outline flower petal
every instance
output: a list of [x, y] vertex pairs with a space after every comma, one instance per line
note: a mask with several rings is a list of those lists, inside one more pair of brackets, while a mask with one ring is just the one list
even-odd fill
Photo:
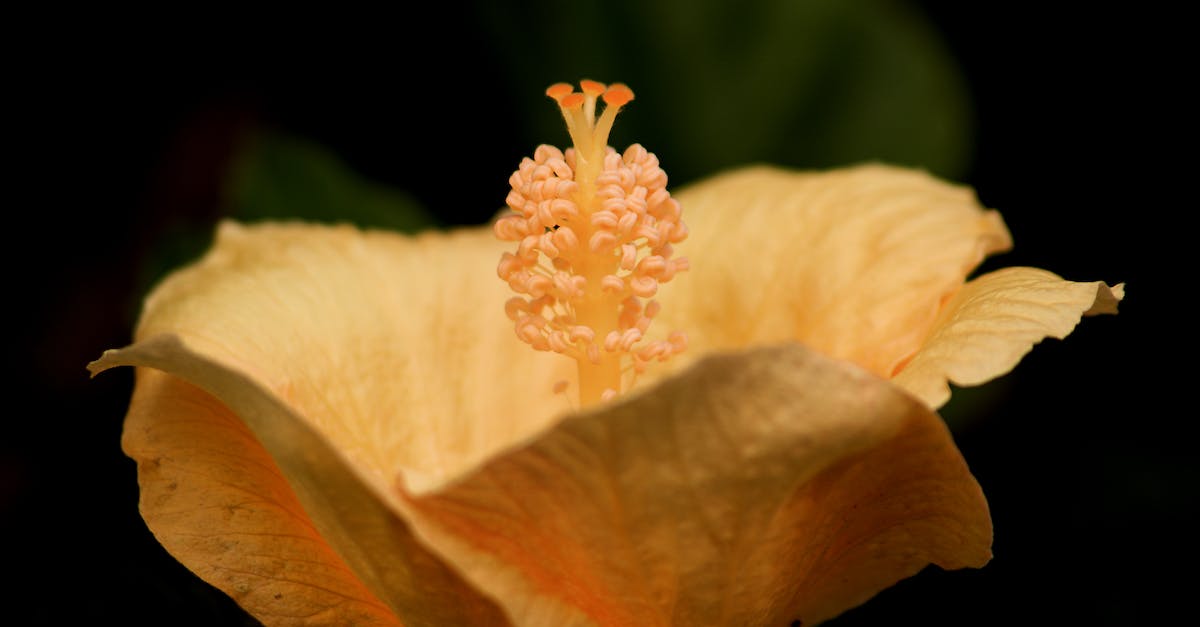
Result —
[[883, 376], [890, 375], [895, 365], [909, 358], [926, 335], [942, 303], [986, 255], [1008, 248], [1012, 242], [998, 214], [981, 209], [971, 189], [947, 184], [921, 172], [876, 165], [817, 173], [802, 173], [759, 167], [722, 175], [678, 192], [692, 236], [679, 250], [691, 259], [691, 271], [662, 290], [663, 309], [656, 327], [687, 331], [692, 359], [711, 351], [792, 340], [800, 341], [828, 355], [850, 361]]
[[894, 378], [894, 382], [936, 409], [950, 398], [949, 381], [962, 386], [978, 385], [1009, 372], [1032, 347], [1046, 337], [1063, 338], [1072, 331], [1084, 315], [1114, 314], [1124, 294], [1123, 283], [1110, 288], [1103, 282], [1082, 283], [1066, 281], [1045, 270], [1021, 267], [1004, 269], [981, 276], [966, 284], [945, 306], [934, 327], [916, 355]]
[[466, 578], [498, 601], [517, 625], [719, 625], [817, 623], [859, 603], [931, 562], [948, 569], [983, 565], [990, 557], [991, 526], [984, 498], [939, 417], [887, 381], [794, 344], [708, 357], [680, 375], [630, 398], [564, 420], [545, 435], [494, 460], [441, 491], [403, 497], [416, 534], [458, 567]]
[[172, 335], [160, 335], [122, 350], [110, 351], [90, 366], [94, 373], [118, 365], [139, 366], [138, 382], [126, 425], [124, 447], [138, 461], [142, 516], [165, 548], [198, 575], [231, 595], [251, 613], [270, 624], [400, 624], [389, 608], [407, 625], [506, 625], [496, 606], [480, 595], [413, 538], [408, 527], [388, 503], [392, 498], [295, 412], [252, 379], [191, 350]]
[[[573, 363], [557, 355], [535, 352], [514, 338], [512, 323], [504, 316], [503, 303], [511, 294], [493, 270], [506, 243], [497, 241], [487, 228], [412, 237], [340, 227], [294, 224], [243, 225], [223, 223], [212, 250], [201, 261], [172, 275], [149, 296], [136, 333], [138, 341], [161, 334], [176, 334], [190, 349], [246, 374], [278, 396], [370, 475], [390, 478], [401, 472], [415, 489], [431, 488], [451, 479], [504, 446], [528, 436], [570, 409], [565, 397], [552, 391], [555, 381], [575, 379]], [[503, 420], [476, 420], [484, 416], [503, 416]]]
[[125, 451], [138, 462], [141, 513], [152, 532], [169, 552], [201, 577], [234, 598], [246, 610], [268, 624], [331, 624], [400, 625], [392, 611], [369, 591], [320, 536], [273, 461], [239, 418], [210, 394], [157, 370], [138, 369], [138, 380], [122, 440]]

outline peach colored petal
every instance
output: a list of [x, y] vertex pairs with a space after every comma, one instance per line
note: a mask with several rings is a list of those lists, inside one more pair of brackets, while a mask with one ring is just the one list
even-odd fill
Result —
[[798, 618], [807, 626], [841, 613], [931, 562], [948, 569], [983, 565], [990, 557], [991, 528], [985, 500], [939, 417], [885, 380], [795, 344], [708, 357], [680, 375], [631, 397], [567, 419], [542, 436], [501, 456], [438, 492], [404, 496], [402, 503], [419, 536], [458, 567], [463, 576], [499, 602], [516, 625], [785, 625]]
[[141, 513], [152, 532], [169, 552], [208, 582], [212, 583], [265, 623], [273, 625], [355, 624], [364, 625], [401, 625], [390, 609], [366, 588], [322, 538], [288, 486], [278, 467], [241, 420], [219, 401], [196, 387], [156, 370], [138, 369], [137, 382], [122, 441], [126, 454], [138, 461]]
[[679, 329], [688, 332], [690, 360], [712, 351], [795, 340], [884, 376], [916, 350], [935, 318], [941, 303], [960, 286], [969, 272], [987, 255], [1008, 248], [1012, 242], [998, 214], [982, 209], [971, 189], [948, 184], [923, 173], [877, 164], [826, 172], [791, 172], [759, 166], [722, 175], [678, 192], [692, 236], [678, 248], [691, 260], [691, 271], [661, 290], [662, 312], [654, 326], [660, 330]]
[[[110, 351], [90, 366], [94, 373], [118, 365], [140, 366], [141, 373], [126, 427], [125, 448], [139, 463], [143, 514], [160, 541], [174, 556], [203, 578], [226, 591], [266, 623], [277, 624], [344, 624], [351, 619], [390, 625], [384, 609], [389, 607], [407, 625], [507, 625], [497, 607], [462, 581], [459, 575], [417, 542], [375, 482], [282, 401], [251, 378], [191, 350], [172, 335], [160, 335], [120, 350]], [[316, 581], [323, 573], [331, 577], [323, 594]], [[344, 596], [345, 607], [329, 603], [335, 596]]]
[[893, 379], [895, 383], [908, 390], [933, 408], [942, 406], [950, 397], [949, 381], [962, 386], [978, 385], [1009, 372], [1032, 347], [1046, 337], [1063, 338], [1072, 331], [1084, 315], [1113, 314], [1124, 294], [1123, 283], [1110, 288], [1103, 282], [1070, 282], [1044, 270], [1020, 267], [1008, 268], [987, 274], [970, 281], [946, 304], [930, 334], [914, 357]]
[[[564, 395], [554, 395], [554, 382], [575, 379], [573, 363], [556, 355], [535, 352], [516, 340], [502, 305], [511, 293], [494, 271], [505, 245], [484, 228], [409, 237], [391, 233], [301, 224], [243, 225], [223, 223], [212, 250], [197, 263], [173, 274], [149, 296], [134, 338], [141, 340], [161, 334], [175, 334], [191, 349], [246, 374], [282, 399], [366, 474], [389, 480], [400, 472], [415, 489], [431, 488], [454, 477], [502, 447], [532, 434], [571, 408]], [[503, 420], [481, 419], [499, 414]]]

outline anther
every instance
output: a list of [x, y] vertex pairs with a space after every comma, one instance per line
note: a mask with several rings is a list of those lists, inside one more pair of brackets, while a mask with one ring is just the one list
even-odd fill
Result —
[[630, 291], [635, 295], [642, 298], [648, 298], [654, 296], [657, 292], [658, 282], [653, 277], [645, 276], [635, 276], [629, 279]]
[[591, 251], [598, 254], [607, 251], [611, 251], [617, 242], [617, 236], [611, 232], [605, 231], [596, 231], [589, 240], [589, 247]]
[[657, 255], [653, 255], [642, 259], [637, 265], [636, 270], [638, 274], [647, 276], [656, 277], [660, 276], [666, 268], [669, 263], [661, 256]]
[[560, 251], [560, 253], [569, 253], [578, 247], [578, 239], [574, 232], [570, 227], [565, 226], [561, 226], [553, 232], [553, 240], [555, 245]]
[[629, 328], [622, 333], [620, 338], [619, 345], [622, 350], [627, 352], [632, 350], [633, 345], [642, 339], [642, 332], [635, 328]]
[[609, 352], [615, 351], [621, 339], [622, 335], [620, 331], [613, 330], [606, 335], [604, 343], [604, 349]]
[[621, 246], [622, 254], [620, 264], [621, 269], [626, 270], [632, 270], [635, 268], [637, 253], [637, 248], [634, 244], [626, 243]]
[[595, 335], [594, 330], [590, 327], [578, 325], [571, 328], [570, 333], [570, 337], [572, 341], [581, 341], [585, 343], [591, 343], [594, 339]]
[[498, 264], [497, 273], [500, 279], [506, 279], [513, 274], [521, 270], [524, 266], [518, 257], [507, 252], [502, 255], [500, 263]]
[[621, 235], [625, 236], [629, 234], [637, 223], [639, 217], [636, 213], [630, 212], [622, 216], [618, 221], [618, 229]]
[[625, 287], [624, 282], [621, 278], [611, 274], [603, 277], [601, 281], [602, 289], [606, 292], [612, 294], [619, 294], [624, 291]]
[[618, 224], [618, 220], [615, 214], [611, 211], [605, 210], [595, 212], [591, 216], [591, 222], [594, 226], [605, 229], [615, 229]]
[[[534, 157], [534, 161], [538, 163], [545, 163], [553, 159], [564, 159], [563, 153], [557, 148], [548, 144], [541, 144], [535, 150]], [[567, 91], [563, 95], [570, 92], [570, 85], [563, 83], [558, 85], [565, 86]]]
[[522, 298], [514, 297], [505, 302], [505, 312], [507, 317], [515, 322], [522, 314], [528, 314], [529, 310], [527, 301]]
[[553, 217], [560, 222], [568, 222], [578, 217], [578, 210], [574, 202], [561, 198], [556, 198], [550, 202], [550, 210]]

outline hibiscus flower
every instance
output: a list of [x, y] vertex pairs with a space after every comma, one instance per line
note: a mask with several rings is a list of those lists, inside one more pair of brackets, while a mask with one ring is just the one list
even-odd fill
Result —
[[1066, 281], [1042, 269], [1012, 268], [965, 280], [985, 256], [1011, 246], [999, 214], [981, 208], [971, 191], [913, 171], [873, 164], [822, 173], [758, 167], [726, 173], [670, 196], [656, 158], [637, 146], [620, 155], [606, 148], [608, 127], [632, 91], [584, 81], [582, 94], [562, 85], [550, 88], [572, 131], [574, 150], [541, 149], [513, 177], [512, 213], [488, 227], [407, 236], [340, 226], [223, 223], [208, 254], [165, 279], [147, 298], [131, 347], [106, 352], [91, 368], [138, 367], [122, 445], [138, 463], [142, 516], [161, 543], [181, 562], [268, 624], [489, 625], [810, 625], [836, 615], [931, 563], [948, 569], [983, 566], [990, 558], [991, 526], [986, 501], [936, 411], [950, 397], [949, 383], [973, 386], [1008, 372], [1040, 339], [1067, 335], [1085, 314], [1114, 313], [1123, 288]]

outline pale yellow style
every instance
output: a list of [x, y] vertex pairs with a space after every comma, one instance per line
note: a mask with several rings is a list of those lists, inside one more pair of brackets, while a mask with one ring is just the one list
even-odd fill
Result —
[[655, 324], [688, 332], [688, 350], [651, 369], [624, 395], [578, 412], [554, 384], [578, 385], [574, 361], [521, 344], [503, 310], [509, 287], [495, 277], [496, 261], [511, 245], [494, 239], [491, 227], [415, 236], [304, 224], [221, 225], [214, 248], [200, 261], [171, 275], [148, 298], [131, 347], [108, 352], [90, 368], [139, 367], [122, 445], [138, 463], [142, 514], [161, 543], [182, 562], [269, 625], [784, 625], [798, 619], [808, 626], [838, 614], [930, 563], [949, 569], [981, 566], [990, 559], [991, 527], [986, 501], [937, 413], [952, 383], [969, 386], [1003, 375], [1042, 337], [1064, 337], [1086, 313], [1113, 313], [1122, 289], [1063, 280], [1042, 270], [1015, 268], [964, 281], [983, 256], [1009, 247], [1009, 236], [998, 215], [980, 208], [972, 192], [914, 171], [871, 165], [822, 173], [797, 173], [762, 167], [728, 173], [678, 192], [692, 236], [678, 248], [692, 260], [689, 271], [657, 292], [663, 308]]

